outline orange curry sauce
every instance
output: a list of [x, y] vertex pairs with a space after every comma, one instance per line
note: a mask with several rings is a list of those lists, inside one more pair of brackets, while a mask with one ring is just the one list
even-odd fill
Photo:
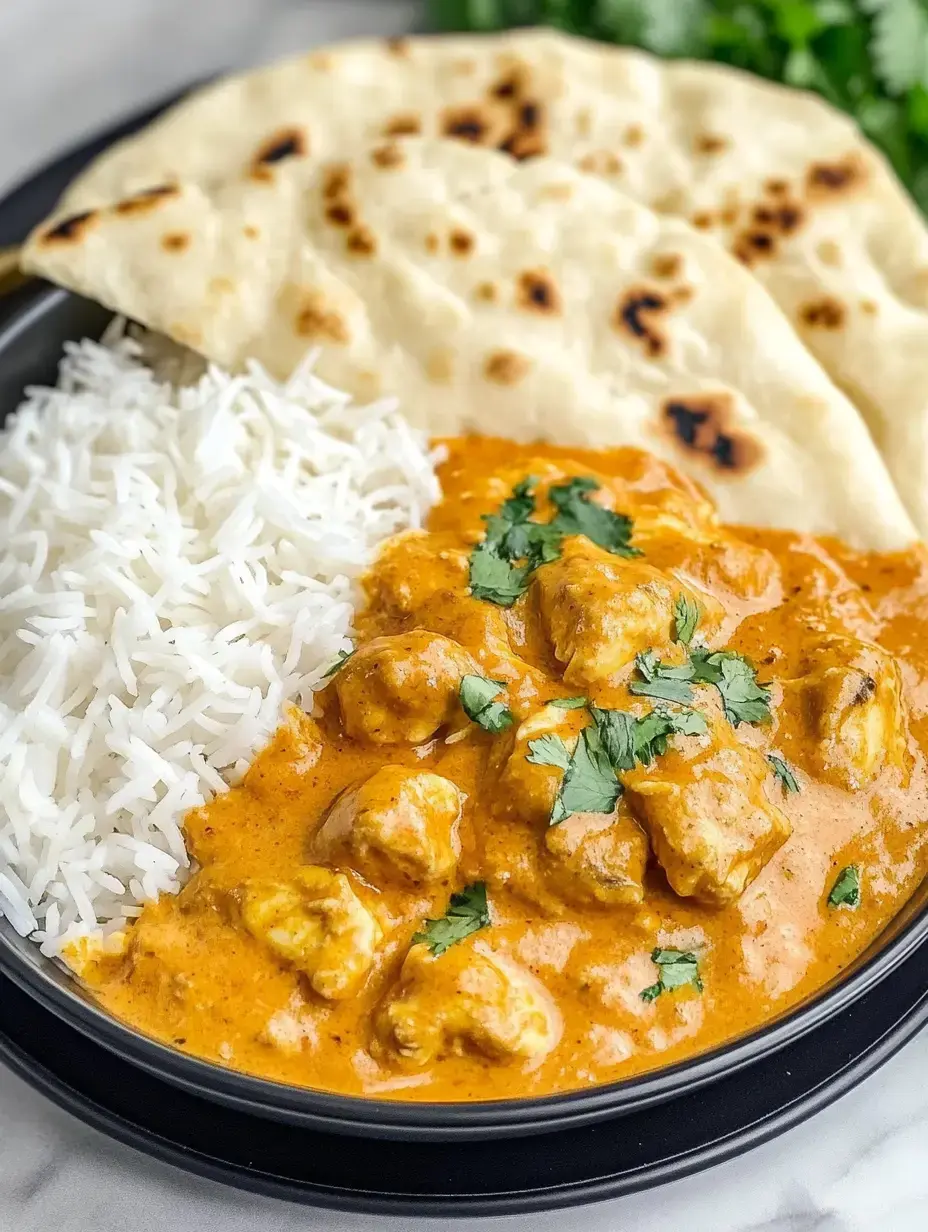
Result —
[[[319, 696], [315, 717], [294, 714], [237, 787], [186, 818], [187, 843], [198, 871], [179, 895], [149, 904], [117, 953], [74, 949], [71, 963], [103, 1007], [143, 1031], [192, 1054], [272, 1079], [350, 1094], [421, 1100], [474, 1100], [534, 1096], [605, 1083], [687, 1057], [757, 1026], [812, 993], [848, 964], [900, 908], [926, 871], [928, 669], [928, 572], [922, 548], [876, 556], [792, 533], [720, 527], [701, 492], [665, 465], [635, 450], [579, 451], [485, 439], [454, 439], [440, 473], [444, 496], [423, 532], [410, 532], [387, 544], [366, 582], [368, 605], [357, 617], [358, 650]], [[666, 703], [630, 693], [635, 653], [650, 647], [668, 664], [686, 662], [666, 597], [695, 597], [702, 615], [691, 647], [727, 648], [749, 657], [770, 694], [770, 722], [731, 724], [714, 685], [696, 685], [694, 706], [708, 719], [707, 735], [672, 735], [664, 755], [628, 773], [616, 814], [576, 814], [558, 827], [547, 824], [563, 771], [526, 761], [528, 737], [558, 731], [570, 749], [591, 717], [587, 708], [540, 710], [548, 699], [574, 697], [641, 716]], [[578, 475], [596, 478], [595, 502], [633, 517], [634, 560], [613, 556], [581, 536], [565, 540], [561, 560], [541, 567], [510, 609], [473, 597], [468, 591], [468, 556], [485, 532], [484, 521], [528, 474], [538, 479], [536, 520], [549, 521], [548, 487]], [[368, 804], [368, 840], [358, 840], [359, 786], [386, 765], [446, 780], [434, 818], [427, 783], [418, 838], [380, 832], [376, 799]], [[362, 912], [333, 942], [322, 966], [300, 962], [300, 946], [318, 942], [319, 917], [300, 933], [301, 895], [315, 893], [294, 877], [304, 866], [344, 872], [338, 892]], [[492, 922], [438, 957], [410, 941], [427, 917], [442, 917], [453, 891], [485, 881]], [[500, 734], [488, 733], [461, 712], [456, 690], [467, 669], [500, 683], [515, 724]], [[688, 982], [647, 1001], [639, 994], [661, 975], [650, 954], [658, 946], [695, 954], [703, 990]], [[829, 892], [849, 864], [860, 870], [860, 906], [829, 906]], [[801, 790], [790, 794], [765, 758], [771, 751], [786, 761]]]

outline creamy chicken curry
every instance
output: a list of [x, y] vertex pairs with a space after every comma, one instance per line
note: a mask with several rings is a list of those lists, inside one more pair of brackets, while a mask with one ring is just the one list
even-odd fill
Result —
[[387, 542], [368, 578], [354, 652], [337, 664], [312, 716], [294, 713], [237, 787], [186, 818], [187, 843], [198, 870], [180, 894], [151, 903], [127, 934], [71, 949], [70, 961], [105, 1008], [147, 1033], [198, 1056], [281, 1081], [350, 1094], [422, 1100], [472, 1100], [534, 1096], [608, 1082], [686, 1057], [756, 1027], [812, 993], [849, 963], [897, 911], [926, 871], [928, 575], [923, 549], [880, 556], [789, 533], [722, 527], [700, 490], [651, 456], [634, 450], [587, 452], [477, 438], [449, 440], [441, 477], [444, 496], [424, 530]]

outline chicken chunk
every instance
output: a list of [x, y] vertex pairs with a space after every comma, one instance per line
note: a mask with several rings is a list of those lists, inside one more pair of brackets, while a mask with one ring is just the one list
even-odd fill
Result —
[[582, 538], [567, 540], [560, 559], [537, 570], [535, 583], [541, 615], [556, 657], [564, 667], [564, 680], [570, 685], [585, 685], [607, 678], [630, 664], [638, 653], [650, 647], [662, 648], [671, 642], [674, 625], [674, 605], [680, 593], [699, 603], [704, 615], [699, 626], [704, 637], [711, 636], [721, 624], [721, 606], [708, 595], [698, 594], [670, 576], [636, 559], [620, 559]]
[[348, 736], [378, 744], [405, 743], [417, 744], [427, 740], [443, 725], [462, 715], [459, 703], [460, 680], [466, 674], [481, 675], [481, 669], [472, 656], [461, 646], [447, 637], [419, 630], [376, 638], [362, 647], [348, 660], [335, 677], [335, 687]]
[[340, 795], [312, 842], [313, 857], [335, 863], [345, 859], [376, 882], [400, 879], [418, 883], [440, 880], [454, 870], [460, 853], [459, 822], [465, 796], [454, 783], [438, 775], [387, 764], [359, 786]]
[[727, 723], [718, 723], [707, 737], [678, 738], [665, 754], [648, 767], [639, 767], [625, 775], [625, 801], [650, 836], [651, 844], [674, 892], [719, 906], [736, 900], [792, 832], [785, 814], [768, 800], [765, 789], [769, 768], [761, 752], [739, 741]]
[[382, 1048], [422, 1066], [444, 1055], [476, 1052], [497, 1061], [537, 1059], [549, 1053], [561, 1037], [562, 1021], [554, 1000], [539, 981], [508, 958], [491, 950], [483, 942], [457, 944], [438, 957], [432, 955], [426, 945], [413, 945], [405, 960], [397, 984], [377, 1013], [376, 1030]]
[[641, 828], [621, 805], [618, 814], [575, 814], [546, 830], [544, 840], [549, 882], [564, 899], [578, 905], [627, 905], [641, 903], [644, 897], [643, 878], [649, 853], [648, 840]]
[[542, 765], [528, 760], [531, 742], [545, 735], [558, 735], [571, 753], [575, 748], [580, 732], [588, 723], [588, 716], [584, 710], [575, 709], [569, 710], [547, 704], [536, 711], [497, 744], [494, 753], [501, 765], [498, 787], [494, 795], [496, 811], [503, 815], [517, 816], [539, 824], [547, 824], [564, 772], [556, 766]]
[[908, 728], [901, 673], [897, 661], [877, 644], [833, 634], [816, 641], [808, 650], [809, 673], [799, 681], [786, 683], [786, 692], [798, 690], [803, 734], [791, 743], [792, 756], [812, 774], [840, 787], [855, 789], [870, 785], [885, 766], [905, 766]]
[[411, 614], [438, 590], [466, 590], [468, 577], [468, 553], [460, 545], [455, 535], [429, 533], [419, 530], [411, 530], [387, 540], [377, 557], [374, 569], [363, 579], [370, 607], [394, 617]]
[[346, 875], [316, 866], [307, 866], [298, 870], [291, 880], [283, 881], [249, 879], [237, 891], [242, 921], [250, 934], [270, 948], [273, 953], [306, 975], [313, 990], [321, 997], [332, 1000], [349, 997], [362, 986], [374, 962], [376, 949], [382, 938], [381, 930], [376, 920], [355, 894]]

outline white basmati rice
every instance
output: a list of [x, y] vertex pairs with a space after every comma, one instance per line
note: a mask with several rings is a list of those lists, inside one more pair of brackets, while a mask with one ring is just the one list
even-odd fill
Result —
[[418, 525], [438, 490], [427, 442], [405, 424], [392, 400], [361, 408], [313, 376], [309, 362], [284, 386], [255, 366], [239, 377], [212, 368], [192, 387], [175, 391], [142, 363], [138, 344], [120, 333], [101, 343], [69, 345], [56, 389], [32, 389], [0, 435], [0, 910], [23, 936], [31, 933], [49, 955], [78, 935], [134, 917], [145, 900], [179, 888], [189, 867], [180, 827], [183, 815], [238, 776], [273, 732], [288, 699], [306, 707], [325, 670], [349, 641], [358, 578], [381, 540], [400, 529]]

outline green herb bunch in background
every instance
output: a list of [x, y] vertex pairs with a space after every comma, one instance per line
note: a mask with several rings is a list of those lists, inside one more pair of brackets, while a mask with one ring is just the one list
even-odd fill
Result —
[[545, 24], [610, 42], [638, 46], [664, 56], [716, 60], [751, 71], [770, 79], [813, 90], [853, 116], [871, 140], [883, 149], [923, 209], [928, 211], [928, 0], [430, 0], [432, 24], [439, 29], [491, 31], [517, 25]]

